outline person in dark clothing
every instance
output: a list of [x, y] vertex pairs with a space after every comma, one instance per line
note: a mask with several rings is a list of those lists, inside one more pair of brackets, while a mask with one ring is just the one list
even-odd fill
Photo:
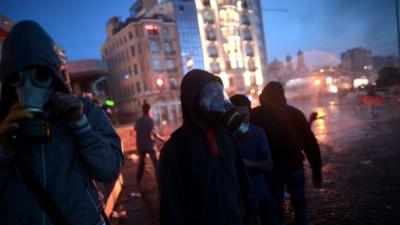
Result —
[[[22, 21], [15, 25], [4, 41], [0, 66], [1, 93], [0, 107], [0, 220], [2, 225], [61, 224], [86, 225], [105, 225], [102, 213], [104, 203], [93, 181], [110, 183], [117, 178], [124, 161], [119, 138], [110, 122], [102, 110], [91, 99], [73, 96], [69, 83], [68, 74], [62, 68], [63, 64], [54, 42], [38, 23], [31, 21]], [[42, 190], [48, 202], [41, 200], [38, 190]]]
[[283, 87], [279, 82], [272, 81], [267, 84], [259, 97], [261, 105], [251, 110], [250, 117], [250, 123], [262, 127], [267, 135], [271, 149], [274, 170], [268, 177], [268, 183], [272, 197], [273, 209], [272, 207], [274, 224], [284, 224], [282, 209], [284, 190], [284, 186], [287, 186], [293, 206], [295, 214], [296, 224], [303, 225], [308, 224], [307, 217], [307, 205], [304, 191], [305, 181], [303, 163], [304, 159], [303, 152], [311, 165], [313, 182], [315, 187], [321, 187], [322, 182], [321, 167], [322, 166], [319, 146], [306, 118], [300, 110], [294, 107], [287, 105]]
[[137, 182], [140, 188], [140, 183], [143, 176], [145, 164], [146, 154], [149, 154], [154, 166], [156, 177], [158, 181], [158, 162], [155, 150], [154, 149], [154, 142], [153, 138], [161, 142], [164, 142], [164, 139], [157, 134], [154, 130], [154, 121], [150, 115], [150, 110], [151, 108], [149, 104], [145, 102], [142, 106], [142, 110], [143, 114], [137, 121], [135, 125], [136, 137], [136, 141], [137, 149], [139, 153], [139, 161], [137, 173]]
[[259, 208], [258, 212], [263, 225], [270, 224], [271, 215], [270, 214], [270, 195], [265, 176], [265, 172], [270, 172], [273, 168], [270, 149], [268, 143], [267, 138], [263, 129], [255, 125], [249, 124], [249, 115], [251, 108], [251, 102], [245, 95], [237, 94], [230, 97], [230, 100], [238, 112], [244, 115], [244, 119], [236, 135], [237, 135], [240, 147], [243, 154], [245, 164], [258, 202]]
[[175, 131], [162, 149], [160, 157], [160, 224], [189, 225], [229, 225], [255, 224], [259, 221], [257, 215], [257, 204], [252, 192], [249, 179], [246, 172], [240, 150], [235, 145], [232, 133], [238, 128], [241, 122], [241, 116], [233, 110], [230, 101], [225, 97], [221, 78], [202, 70], [195, 69], [187, 73], [182, 80], [181, 89], [181, 100], [183, 116], [183, 125]]

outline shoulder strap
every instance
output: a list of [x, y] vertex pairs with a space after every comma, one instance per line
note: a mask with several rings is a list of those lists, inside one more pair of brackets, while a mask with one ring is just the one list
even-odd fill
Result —
[[33, 176], [21, 157], [16, 157], [16, 164], [22, 181], [26, 186], [40, 207], [44, 210], [51, 220], [55, 225], [72, 225], [68, 221], [66, 217], [61, 211], [50, 196], [49, 196], [48, 192], [41, 187], [38, 182]]

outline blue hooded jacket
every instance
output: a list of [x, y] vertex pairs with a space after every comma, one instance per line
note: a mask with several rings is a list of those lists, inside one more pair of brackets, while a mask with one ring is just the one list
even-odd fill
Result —
[[[93, 225], [100, 221], [100, 216], [103, 209], [103, 203], [93, 181], [110, 182], [117, 178], [123, 162], [120, 140], [109, 120], [102, 110], [92, 100], [81, 98], [89, 124], [89, 128], [82, 132], [75, 132], [64, 119], [55, 115], [50, 108], [45, 113], [45, 118], [49, 123], [52, 131], [51, 140], [47, 143], [40, 145], [30, 145], [16, 149], [35, 178], [49, 194], [61, 211], [68, 219], [71, 225]], [[2, 121], [7, 114], [10, 106], [17, 101], [15, 90], [6, 84], [5, 80], [19, 70], [31, 66], [46, 66], [54, 71], [57, 91], [69, 92], [69, 88], [65, 84], [62, 74], [58, 73], [61, 62], [55, 50], [53, 41], [48, 35], [37, 23], [30, 21], [17, 23], [5, 40], [2, 52], [2, 60], [0, 66], [0, 78], [3, 84], [1, 92], [0, 105], [0, 117]], [[35, 200], [25, 185], [21, 180], [15, 167], [15, 156], [7, 154], [4, 149], [0, 149], [0, 225], [52, 225], [52, 222]]]

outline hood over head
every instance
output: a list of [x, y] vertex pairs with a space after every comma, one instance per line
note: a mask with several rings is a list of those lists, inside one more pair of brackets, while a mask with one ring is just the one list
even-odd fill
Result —
[[270, 104], [275, 106], [279, 106], [286, 105], [286, 99], [284, 93], [284, 89], [281, 83], [276, 81], [270, 81], [264, 88], [262, 92], [259, 97], [259, 102], [260, 100], [261, 105]]
[[5, 39], [2, 47], [0, 67], [0, 80], [2, 84], [0, 100], [0, 118], [4, 118], [4, 117], [13, 103], [17, 101], [15, 90], [5, 82], [9, 77], [15, 75], [19, 71], [26, 68], [38, 66], [43, 66], [48, 68], [54, 72], [56, 90], [69, 93], [70, 91], [68, 75], [62, 69], [63, 61], [58, 52], [58, 48], [53, 40], [40, 25], [33, 21], [23, 21], [14, 25], [12, 29]]
[[218, 77], [206, 71], [198, 69], [194, 69], [185, 74], [182, 81], [180, 91], [181, 89], [181, 103], [183, 118], [183, 126], [202, 126], [201, 116], [196, 112], [197, 108], [196, 107], [198, 99], [202, 89], [208, 82], [215, 81], [220, 82], [223, 86], [222, 80]]

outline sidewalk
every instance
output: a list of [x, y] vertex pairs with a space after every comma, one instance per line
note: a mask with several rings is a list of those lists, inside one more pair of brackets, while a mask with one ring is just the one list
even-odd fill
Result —
[[112, 225], [154, 225], [159, 224], [158, 208], [158, 190], [154, 173], [154, 168], [150, 158], [147, 157], [146, 162], [145, 173], [141, 183], [142, 190], [140, 190], [136, 182], [136, 174], [138, 162], [138, 157], [134, 152], [130, 151], [130, 152], [125, 153], [125, 163], [122, 172], [124, 179], [124, 186], [115, 208], [116, 213], [114, 213], [111, 219]]

